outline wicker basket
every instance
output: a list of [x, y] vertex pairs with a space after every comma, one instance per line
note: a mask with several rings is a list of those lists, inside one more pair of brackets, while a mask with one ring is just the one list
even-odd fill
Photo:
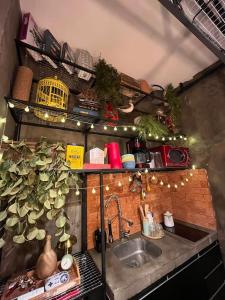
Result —
[[[57, 77], [54, 78], [48, 77], [47, 78], [41, 79], [38, 84], [36, 96], [36, 103], [50, 107], [58, 108], [59, 109], [65, 110], [67, 109], [68, 101], [69, 88], [61, 81], [57, 79]], [[61, 122], [64, 117], [64, 120], [67, 116], [67, 114], [50, 112], [46, 113], [44, 110], [40, 109], [36, 109], [35, 108], [34, 113], [38, 118], [51, 122]]]

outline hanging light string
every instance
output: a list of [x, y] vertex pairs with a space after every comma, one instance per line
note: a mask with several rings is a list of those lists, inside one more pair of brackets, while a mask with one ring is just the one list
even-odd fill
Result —
[[[153, 173], [151, 177], [152, 180], [158, 180], [157, 183], [151, 183], [154, 185], [159, 185], [162, 187], [168, 188], [169, 189], [173, 188], [176, 190], [179, 188], [184, 187], [189, 181], [193, 176], [192, 170], [188, 170], [187, 175], [182, 178], [184, 179], [177, 181], [179, 182], [173, 182], [171, 183], [165, 182], [159, 177]], [[80, 193], [78, 192], [81, 190], [87, 190], [91, 189], [92, 194], [96, 194], [97, 193], [97, 189], [101, 188], [105, 188], [106, 192], [110, 191], [110, 188], [115, 187], [115, 183], [113, 184], [107, 184], [94, 186], [82, 187], [76, 188], [78, 187], [70, 188], [72, 190], [76, 190], [76, 193], [77, 197]], [[140, 176], [140, 175], [149, 173], [148, 169], [143, 170], [145, 171], [138, 171], [136, 174]], [[118, 187], [122, 187], [123, 185], [124, 184], [120, 181], [122, 180], [118, 180], [116, 184]], [[129, 175], [128, 179], [128, 183], [131, 183], [132, 181], [133, 180], [131, 175]], [[194, 166], [193, 164], [192, 169], [195, 170], [196, 168], [195, 164]], [[149, 180], [149, 179], [150, 178], [146, 179]]]
[[[112, 129], [116, 132], [120, 129], [126, 132], [130, 130], [134, 132], [137, 130], [137, 126], [136, 126], [132, 124], [122, 125], [100, 124], [95, 124], [91, 122], [85, 121], [78, 119], [81, 116], [73, 116], [67, 113], [54, 111], [50, 109], [44, 108], [38, 108], [29, 103], [29, 105], [21, 103], [11, 100], [8, 104], [11, 109], [16, 108], [24, 110], [26, 113], [33, 112], [40, 112], [44, 114], [44, 117], [47, 122], [50, 115], [51, 116], [52, 115], [60, 117], [61, 115], [61, 123], [65, 123], [67, 120], [75, 122], [77, 127], [79, 127], [83, 124], [85, 124], [90, 125], [90, 129], [94, 129], [96, 127], [102, 128], [104, 130]], [[171, 136], [163, 136], [159, 137], [158, 135], [154, 135], [154, 136], [150, 133], [149, 132], [148, 136], [153, 138], [157, 141], [161, 140], [162, 141], [171, 141], [182, 140], [186, 141], [187, 137], [185, 135]]]

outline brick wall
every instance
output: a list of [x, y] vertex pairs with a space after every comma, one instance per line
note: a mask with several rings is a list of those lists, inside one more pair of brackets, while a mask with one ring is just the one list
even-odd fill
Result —
[[[212, 199], [208, 184], [208, 178], [206, 170], [201, 169], [192, 171], [193, 175], [191, 178], [188, 171], [161, 172], [154, 174], [157, 178], [165, 183], [162, 187], [158, 184], [150, 184], [151, 190], [147, 195], [145, 202], [149, 204], [151, 210], [153, 211], [156, 221], [162, 221], [163, 213], [167, 210], [171, 211], [176, 219], [209, 228], [216, 229], [216, 222], [212, 205]], [[127, 218], [132, 220], [134, 224], [130, 229], [131, 233], [135, 233], [141, 230], [141, 226], [138, 206], [144, 202], [141, 200], [140, 193], [133, 193], [129, 191], [129, 174], [110, 174], [104, 175], [104, 185], [109, 184], [110, 190], [108, 191], [104, 190], [104, 196], [106, 200], [110, 194], [117, 194], [120, 198], [123, 215]], [[96, 189], [96, 194], [92, 194], [92, 189], [89, 187], [87, 195], [87, 209], [88, 213], [87, 217], [88, 227], [88, 249], [93, 248], [93, 234], [100, 224], [100, 213], [99, 188]], [[116, 202], [112, 202], [105, 211], [105, 223], [107, 232], [107, 220], [117, 214]], [[182, 181], [185, 177], [189, 177], [189, 182], [183, 187], [176, 189], [173, 187], [169, 189], [165, 185], [169, 183], [174, 184]], [[99, 186], [99, 175], [88, 175], [88, 187]], [[114, 239], [118, 239], [119, 234], [117, 218], [112, 225]], [[153, 174], [143, 175], [143, 186], [146, 187], [146, 176], [149, 180]], [[118, 187], [119, 180], [123, 185]]]

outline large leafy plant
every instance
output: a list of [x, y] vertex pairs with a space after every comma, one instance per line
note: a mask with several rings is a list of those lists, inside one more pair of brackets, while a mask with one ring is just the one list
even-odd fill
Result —
[[11, 235], [14, 242], [18, 244], [33, 240], [43, 240], [46, 234], [45, 225], [49, 220], [55, 220], [56, 230], [55, 235], [59, 237], [59, 242], [65, 242], [70, 238], [69, 229], [69, 220], [65, 212], [64, 208], [66, 201], [66, 196], [69, 192], [69, 188], [71, 185], [78, 187], [79, 177], [75, 174], [71, 174], [65, 160], [65, 147], [61, 144], [50, 144], [45, 140], [40, 141], [33, 150], [23, 142], [19, 144], [13, 144], [4, 152], [3, 159], [0, 164], [0, 197], [1, 205], [4, 209], [0, 211], [0, 219], [4, 224], [4, 233], [0, 240], [0, 247], [4, 247], [7, 231]]

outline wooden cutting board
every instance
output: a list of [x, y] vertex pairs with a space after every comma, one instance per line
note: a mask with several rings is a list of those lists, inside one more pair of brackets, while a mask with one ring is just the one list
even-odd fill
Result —
[[[68, 272], [70, 277], [70, 279], [68, 282], [56, 287], [41, 294], [32, 298], [32, 300], [42, 300], [46, 299], [50, 297], [54, 297], [60, 294], [65, 292], [70, 289], [80, 284], [80, 274], [79, 269], [74, 259], [74, 262], [71, 268]], [[16, 298], [27, 293], [31, 291], [31, 289], [27, 288], [23, 290], [16, 288], [13, 292], [9, 293], [9, 286], [14, 282], [21, 276], [25, 275], [29, 277], [35, 277], [35, 270], [31, 270], [31, 271], [23, 273], [18, 276], [13, 277], [8, 280], [5, 287], [4, 292], [1, 299], [4, 300], [8, 300]], [[46, 281], [37, 279], [36, 281], [35, 288], [37, 289], [43, 287]], [[61, 272], [61, 271], [58, 267], [58, 269], [55, 273], [55, 274]], [[79, 293], [79, 285], [77, 288], [77, 293]]]

